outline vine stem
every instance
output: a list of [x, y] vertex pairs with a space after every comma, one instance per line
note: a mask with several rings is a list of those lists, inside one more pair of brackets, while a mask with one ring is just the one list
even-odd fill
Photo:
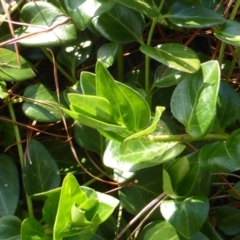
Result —
[[[149, 104], [150, 106], [151, 104], [151, 93], [152, 87], [150, 87], [150, 57], [147, 55], [145, 55], [145, 83], [146, 99]], [[147, 45], [151, 45], [152, 38], [154, 31], [156, 25], [158, 21], [158, 18], [154, 18], [151, 25], [148, 37], [147, 44]], [[164, 0], [161, 0], [158, 10], [159, 14], [159, 16], [164, 2]]]
[[195, 139], [191, 136], [188, 134], [181, 134], [179, 135], [159, 135], [157, 136], [149, 135], [148, 138], [150, 141], [151, 142], [172, 142], [170, 141], [177, 142], [182, 142], [182, 143], [195, 141], [199, 140], [200, 141], [227, 141], [229, 136], [225, 134], [208, 134], [205, 136], [199, 139]]
[[[23, 148], [21, 142], [21, 138], [18, 126], [15, 124], [13, 124], [13, 127], [16, 139], [18, 151], [21, 167], [23, 170], [24, 160], [24, 155]], [[8, 96], [7, 100], [7, 104], [12, 121], [16, 122], [16, 118], [12, 103], [10, 98]], [[32, 202], [31, 198], [29, 197], [27, 193], [26, 194], [26, 198], [28, 210], [29, 217], [34, 217]]]

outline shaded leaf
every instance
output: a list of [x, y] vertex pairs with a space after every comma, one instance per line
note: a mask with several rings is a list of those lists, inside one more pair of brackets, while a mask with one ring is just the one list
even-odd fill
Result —
[[60, 175], [59, 170], [54, 160], [45, 147], [39, 142], [35, 140], [31, 140], [28, 147], [28, 153], [26, 163], [23, 167], [23, 179], [25, 190], [29, 196], [34, 194], [43, 192], [59, 187], [60, 183]]
[[214, 33], [215, 37], [219, 39], [223, 42], [237, 46], [240, 46], [240, 35], [238, 31], [235, 30], [240, 27], [240, 23], [237, 21], [230, 20], [226, 20], [226, 23], [222, 25], [218, 28], [214, 30]]
[[222, 142], [218, 143], [219, 142], [210, 143], [204, 146], [200, 151], [199, 156], [200, 166], [212, 172], [231, 172], [236, 171], [240, 169], [240, 161], [239, 157], [240, 145], [240, 130], [238, 129], [231, 134], [226, 142]]
[[21, 221], [18, 217], [14, 216], [4, 216], [0, 218], [0, 240], [21, 240], [20, 232], [21, 226]]
[[185, 126], [188, 133], [194, 138], [200, 138], [206, 135], [209, 131], [212, 125], [215, 118], [216, 113], [216, 109], [217, 99], [220, 81], [220, 72], [219, 65], [217, 61], [210, 61], [202, 64], [200, 70], [195, 73], [190, 75], [178, 84], [173, 93], [171, 100], [171, 109], [173, 114], [175, 118]]
[[123, 6], [119, 4], [115, 4], [113, 8], [109, 11], [93, 19], [93, 23], [97, 30], [106, 38], [111, 41], [115, 43], [124, 43], [136, 41], [142, 42], [141, 37], [145, 24], [143, 16], [138, 12]]
[[202, 226], [206, 219], [208, 214], [209, 208], [209, 203], [207, 198], [203, 196], [195, 196], [181, 200], [164, 200], [160, 207], [161, 212], [166, 221], [167, 221], [180, 233], [185, 237], [189, 239], [195, 235]]
[[215, 11], [204, 7], [205, 6], [197, 5], [188, 5], [180, 2], [176, 2], [171, 8], [167, 16], [170, 21], [178, 26], [182, 27], [193, 28], [204, 28], [218, 25], [223, 24], [226, 20], [219, 14]]
[[13, 159], [9, 157], [10, 156], [4, 154], [0, 154], [0, 215], [2, 216], [9, 215], [13, 215], [15, 212], [18, 205], [19, 197], [19, 176], [17, 168]]
[[103, 0], [105, 1], [97, 0], [74, 0], [72, 1], [64, 0], [65, 6], [68, 12], [68, 13], [76, 27], [77, 27], [81, 30], [84, 30], [89, 24], [94, 17], [102, 14], [107, 11], [113, 6], [115, 2], [111, 0]]
[[[28, 34], [31, 34], [31, 36], [19, 40], [20, 43], [29, 46], [47, 46], [47, 47], [55, 45], [60, 45], [69, 41], [76, 39], [77, 35], [76, 34], [76, 30], [73, 24], [69, 23], [68, 24], [69, 18], [62, 13], [61, 10], [56, 7], [50, 3], [46, 2], [39, 1], [35, 2], [30, 2], [24, 5], [21, 10], [21, 20], [25, 22], [34, 26], [23, 27], [17, 30], [17, 34], [22, 37]], [[52, 28], [51, 31], [47, 29]]]
[[200, 67], [200, 62], [196, 53], [192, 50], [180, 44], [176, 43], [165, 43], [167, 44], [158, 45], [157, 47], [153, 47], [148, 45], [143, 45], [140, 47], [140, 51], [154, 59], [159, 62], [171, 68], [185, 72], [189, 73], [193, 73], [197, 71]]
[[[1, 81], [8, 81], [15, 82], [25, 80], [27, 80], [35, 77], [35, 74], [28, 64], [24, 58], [20, 56], [20, 60], [21, 66], [19, 66], [16, 53], [9, 50], [8, 49], [0, 48], [0, 75]], [[7, 95], [6, 89], [4, 86], [4, 82], [1, 82], [1, 98], [6, 98], [8, 94]]]
[[[59, 105], [57, 101], [57, 96], [55, 92], [50, 91], [42, 84], [37, 84], [35, 85], [31, 85], [27, 87], [24, 93], [24, 97], [27, 98], [31, 99], [31, 101], [26, 100], [23, 104], [22, 107], [24, 114], [31, 119], [36, 120], [40, 122], [55, 122], [62, 119], [61, 113], [59, 107]], [[65, 106], [65, 103], [62, 98], [62, 100]]]

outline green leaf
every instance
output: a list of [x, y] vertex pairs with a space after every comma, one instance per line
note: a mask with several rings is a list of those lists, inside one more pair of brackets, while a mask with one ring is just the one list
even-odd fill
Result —
[[239, 181], [237, 182], [236, 182], [233, 189], [228, 190], [229, 194], [234, 198], [239, 200], [240, 198], [240, 181]]
[[76, 123], [73, 128], [74, 138], [77, 143], [82, 147], [87, 150], [92, 151], [99, 154], [101, 156], [102, 156], [106, 147], [106, 140], [97, 130], [83, 125], [79, 123]]
[[217, 96], [219, 88], [220, 80], [220, 71], [218, 62], [214, 60], [201, 64], [201, 69], [197, 72], [187, 77], [179, 83], [173, 93], [171, 100], [171, 109], [173, 114], [175, 118], [185, 126], [187, 131], [193, 138], [197, 139], [202, 137], [206, 135], [209, 131], [214, 121], [216, 113]]
[[90, 57], [92, 51], [93, 45], [92, 47], [92, 42], [88, 35], [84, 33], [81, 33], [76, 40], [69, 42], [71, 43], [64, 44], [64, 45], [60, 50], [57, 56], [57, 60], [64, 65], [70, 68], [73, 73], [74, 73], [77, 67], [78, 66], [83, 63]]
[[[120, 202], [124, 209], [130, 213], [135, 216], [148, 204], [154, 199], [158, 197], [163, 191], [162, 187], [163, 183], [162, 176], [162, 165], [151, 167], [150, 168], [142, 169], [136, 172], [135, 176], [131, 180], [131, 182], [137, 182], [125, 188], [121, 188], [119, 192], [119, 196]], [[159, 213], [159, 208], [149, 217], [152, 219], [158, 219], [161, 217]]]
[[214, 35], [223, 42], [228, 43], [226, 44], [231, 44], [239, 47], [240, 45], [240, 35], [238, 31], [235, 30], [240, 27], [240, 23], [237, 21], [230, 20], [226, 20], [226, 23], [222, 25], [218, 28], [214, 30]]
[[96, 92], [96, 75], [92, 73], [88, 72], [85, 72], [83, 71], [80, 76], [80, 81], [81, 87], [83, 94], [88, 95], [97, 95]]
[[[206, 170], [201, 167], [199, 162], [197, 161], [193, 161], [195, 162], [190, 162], [189, 169], [189, 170], [182, 180], [183, 181], [180, 181], [176, 187], [176, 191], [179, 195], [183, 195], [187, 197], [195, 195], [203, 195], [207, 196], [210, 192], [212, 182], [211, 181], [211, 172]], [[177, 170], [180, 171], [180, 170], [181, 169]]]
[[[7, 87], [6, 82], [2, 81], [0, 81], [0, 98], [3, 99], [7, 98], [9, 95], [9, 93], [7, 91]], [[0, 50], [1, 52], [1, 48]]]
[[222, 142], [218, 143], [219, 142], [210, 143], [204, 146], [200, 151], [199, 156], [200, 166], [212, 172], [232, 172], [236, 171], [240, 169], [240, 161], [239, 157], [240, 145], [240, 130], [238, 129], [231, 134], [226, 142]]
[[23, 167], [23, 179], [25, 190], [29, 196], [34, 194], [43, 192], [59, 187], [60, 183], [60, 176], [58, 168], [54, 160], [45, 147], [39, 142], [35, 140], [31, 140], [28, 147], [28, 152], [26, 162]]
[[128, 8], [123, 6], [119, 4], [115, 4], [111, 10], [93, 19], [93, 23], [97, 30], [106, 38], [111, 41], [115, 43], [122, 43], [120, 44], [136, 41], [142, 42], [141, 37], [143, 31], [145, 26], [144, 18], [140, 13]]
[[105, 44], [101, 46], [98, 50], [97, 55], [97, 59], [102, 62], [105, 67], [107, 68], [113, 65], [114, 61], [115, 61], [119, 48], [119, 44], [113, 43], [105, 43]]
[[0, 154], [0, 207], [0, 215], [2, 216], [9, 215], [13, 215], [15, 212], [18, 204], [19, 198], [19, 180], [18, 171], [14, 161], [9, 156], [4, 154]]
[[81, 30], [84, 30], [89, 24], [94, 17], [102, 14], [107, 11], [114, 5], [114, 1], [110, 0], [103, 0], [105, 1], [97, 0], [74, 0], [72, 1], [64, 0], [64, 3], [69, 15], [71, 18], [76, 27], [77, 27]]
[[183, 72], [176, 69], [167, 67], [163, 65], [160, 65], [156, 70], [154, 76], [155, 86], [160, 88], [164, 88], [176, 85], [182, 80], [185, 78], [188, 73]]
[[[42, 84], [38, 84], [34, 85], [31, 85], [27, 87], [24, 93], [24, 97], [29, 99], [31, 100], [26, 100], [22, 106], [23, 111], [25, 115], [31, 119], [36, 120], [40, 122], [55, 122], [62, 119], [62, 117], [57, 100], [57, 94], [54, 92], [50, 91]], [[67, 104], [65, 103], [62, 98], [63, 105]]]
[[106, 98], [112, 106], [114, 106], [113, 110], [113, 114], [117, 122], [124, 124], [130, 131], [137, 131], [141, 130], [146, 127], [150, 120], [150, 109], [144, 98], [131, 88], [125, 85], [120, 83], [116, 83], [110, 74], [99, 60], [96, 67], [96, 86], [97, 96]]
[[[48, 46], [46, 47], [65, 44], [67, 42], [76, 39], [76, 30], [73, 24], [69, 23], [69, 18], [62, 13], [61, 10], [56, 7], [50, 3], [46, 2], [38, 1], [36, 2], [30, 2], [24, 5], [21, 10], [21, 20], [25, 23], [30, 24], [34, 26], [23, 27], [19, 30], [18, 28], [17, 34], [23, 38], [18, 41], [22, 44], [29, 46]], [[29, 37], [23, 37], [29, 34], [32, 36]]]
[[143, 45], [140, 47], [140, 51], [154, 59], [159, 62], [171, 68], [173, 68], [177, 70], [189, 73], [194, 73], [199, 70], [200, 66], [200, 62], [196, 53], [192, 50], [180, 44], [176, 43], [165, 43], [167, 44], [158, 45], [157, 47], [153, 47], [148, 45]]
[[156, 107], [155, 116], [152, 120], [148, 127], [143, 130], [132, 135], [131, 135], [125, 139], [124, 140], [121, 145], [121, 152], [124, 153], [125, 153], [128, 147], [132, 142], [137, 140], [139, 138], [146, 136], [154, 131], [158, 123], [162, 113], [165, 109], [166, 108], [160, 107]]
[[131, 8], [145, 15], [150, 18], [154, 18], [159, 16], [159, 10], [154, 0], [130, 0], [132, 1], [126, 0], [114, 0], [117, 2], [121, 4], [127, 6], [125, 7]]
[[[20, 63], [21, 65], [19, 67], [18, 59], [16, 53], [7, 49], [1, 48], [0, 49], [0, 77], [1, 81], [7, 81], [16, 82], [24, 80], [27, 80], [35, 77], [35, 74], [28, 64], [25, 59], [20, 56]], [[5, 91], [4, 82], [1, 82], [1, 98], [5, 98], [8, 94]]]
[[46, 235], [43, 228], [37, 220], [33, 218], [27, 218], [22, 222], [21, 231], [21, 235], [22, 239], [27, 240], [51, 240], [51, 238]]
[[212, 226], [212, 223], [208, 220], [210, 219], [207, 219], [204, 224], [202, 228], [201, 227], [201, 232], [207, 236], [209, 240], [210, 239], [217, 240], [222, 240], [222, 238], [220, 237], [215, 229], [215, 226]]
[[161, 204], [160, 209], [162, 214], [166, 221], [167, 221], [181, 234], [188, 239], [194, 236], [202, 226], [206, 219], [208, 214], [209, 208], [209, 203], [207, 198], [203, 196], [192, 196], [194, 197], [187, 198], [183, 200], [166, 200]]
[[0, 219], [0, 240], [21, 240], [20, 232], [21, 226], [21, 221], [18, 217], [14, 216], [2, 216]]
[[174, 24], [181, 27], [194, 28], [205, 28], [222, 24], [226, 21], [222, 16], [215, 11], [209, 9], [199, 5], [192, 6], [194, 5], [190, 4], [192, 5], [183, 4], [185, 3], [176, 2], [171, 8], [168, 14], [167, 15], [168, 19]]
[[[111, 141], [108, 145], [103, 157], [104, 164], [109, 167], [114, 169], [118, 169], [123, 171], [130, 172], [160, 164], [169, 160], [177, 156], [184, 150], [185, 146], [181, 145], [177, 142], [153, 142], [155, 143], [150, 142], [146, 139], [143, 138], [133, 142], [128, 148], [125, 153], [121, 153], [121, 144]], [[163, 122], [159, 122], [159, 123], [152, 135], [170, 134], [170, 133], [166, 126]]]
[[228, 84], [222, 81], [221, 82], [218, 96], [217, 105], [217, 117], [216, 119], [218, 123], [218, 125], [221, 129], [223, 133], [224, 132], [225, 128], [229, 126], [235, 122], [238, 119], [240, 110], [240, 98], [237, 92]]
[[166, 194], [172, 198], [179, 198], [182, 197], [178, 195], [175, 191], [176, 187], [178, 184], [185, 176], [189, 170], [189, 163], [187, 158], [186, 157], [182, 157], [182, 158], [176, 160], [172, 162], [166, 163], [164, 164], [163, 169], [163, 189]]
[[216, 219], [216, 221], [217, 227], [227, 235], [235, 235], [240, 232], [239, 228], [240, 214], [240, 210], [236, 208], [228, 206], [224, 206], [219, 208], [215, 211], [214, 216]]
[[63, 181], [60, 198], [57, 213], [53, 231], [54, 239], [57, 240], [62, 240], [62, 238], [80, 233], [80, 232], [85, 230], [85, 229], [88, 225], [84, 224], [80, 226], [73, 226], [72, 222], [71, 213], [73, 204], [74, 205], [78, 205], [78, 206], [83, 203], [88, 199], [87, 194], [83, 191], [81, 189], [77, 181], [73, 175], [71, 174], [67, 174]]

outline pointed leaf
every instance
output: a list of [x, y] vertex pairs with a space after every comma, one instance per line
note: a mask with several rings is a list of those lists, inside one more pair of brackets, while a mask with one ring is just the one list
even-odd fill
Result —
[[96, 92], [96, 75], [92, 73], [88, 72], [85, 72], [83, 71], [80, 76], [80, 81], [81, 87], [83, 94], [88, 95], [97, 95]]
[[207, 144], [200, 150], [199, 157], [200, 164], [203, 168], [207, 169], [212, 172], [232, 172], [236, 171], [240, 169], [240, 161], [239, 157], [240, 145], [240, 130], [238, 129], [231, 134], [226, 142], [217, 143], [217, 142]]
[[[27, 80], [35, 77], [35, 74], [28, 64], [25, 59], [20, 56], [20, 62], [21, 66], [19, 66], [19, 65], [16, 53], [9, 50], [8, 49], [0, 48], [0, 77], [1, 81], [8, 81], [15, 82], [25, 80]], [[6, 94], [5, 92], [3, 96], [1, 92], [1, 98], [6, 97], [7, 92]], [[3, 83], [1, 83], [1, 88], [2, 90], [3, 85]]]
[[119, 48], [119, 44], [113, 43], [107, 43], [103, 45], [98, 49], [97, 55], [97, 59], [101, 61], [104, 65], [107, 68], [113, 65], [114, 62], [116, 58]]
[[19, 180], [18, 171], [14, 161], [9, 156], [4, 154], [0, 154], [0, 197], [0, 214], [1, 216], [10, 215], [14, 215], [15, 212], [18, 205], [19, 197]]
[[176, 2], [171, 8], [167, 16], [170, 21], [174, 24], [181, 27], [194, 28], [204, 28], [218, 25], [223, 24], [226, 20], [219, 14], [215, 11], [204, 7], [200, 5], [193, 6], [191, 3], [191, 5], [183, 4], [185, 3]]
[[213, 123], [215, 116], [216, 112], [216, 108], [217, 98], [219, 88], [220, 80], [220, 72], [219, 65], [217, 61], [209, 61], [201, 64], [201, 69], [197, 72], [187, 77], [179, 83], [173, 93], [171, 101], [171, 109], [173, 114], [175, 118], [185, 126], [187, 131], [192, 137], [197, 139], [202, 137], [208, 133]]
[[25, 190], [29, 196], [34, 194], [43, 192], [59, 187], [60, 183], [60, 177], [59, 170], [54, 160], [45, 147], [39, 142], [35, 140], [31, 140], [28, 147], [28, 152], [27, 156], [26, 163], [23, 167], [23, 179]]
[[46, 46], [48, 47], [54, 45], [60, 45], [69, 41], [76, 39], [76, 30], [73, 24], [67, 22], [70, 20], [56, 7], [50, 3], [46, 2], [38, 1], [36, 2], [30, 2], [24, 5], [21, 10], [21, 19], [26, 23], [30, 24], [35, 26], [22, 27], [20, 30], [18, 28], [18, 35], [22, 37], [28, 34], [31, 34], [31, 36], [24, 38], [18, 41], [24, 45], [31, 46]]
[[111, 10], [97, 17], [92, 21], [97, 30], [106, 38], [111, 41], [115, 43], [125, 43], [130, 42], [137, 41], [141, 42], [141, 37], [145, 24], [143, 16], [138, 12], [123, 6], [119, 4], [115, 4]]
[[223, 42], [234, 45], [239, 47], [240, 45], [240, 35], [238, 31], [235, 30], [240, 27], [240, 23], [238, 21], [226, 20], [226, 23], [222, 25], [217, 29], [214, 31], [214, 35]]
[[67, 0], [64, 0], [65, 6], [68, 12], [68, 13], [76, 27], [77, 27], [81, 30], [84, 30], [89, 24], [94, 17], [102, 14], [107, 11], [114, 5], [114, 1], [110, 0], [103, 0], [105, 1], [97, 0], [75, 0], [71, 1]]
[[167, 44], [158, 45], [157, 47], [153, 47], [148, 45], [143, 45], [140, 47], [140, 51], [154, 59], [159, 62], [166, 65], [171, 68], [185, 72], [189, 73], [193, 73], [197, 71], [200, 67], [200, 60], [199, 60], [197, 55], [194, 51], [189, 48], [183, 46], [183, 45], [176, 43], [165, 43]]
[[180, 233], [185, 237], [189, 239], [195, 235], [202, 226], [206, 219], [208, 214], [209, 209], [209, 205], [207, 197], [202, 196], [192, 196], [194, 197], [187, 198], [181, 201], [179, 200], [166, 200], [162, 203], [160, 208], [162, 214], [166, 221], [167, 221]]
[[126, 6], [127, 7], [131, 8], [145, 15], [150, 18], [158, 17], [159, 15], [159, 11], [157, 6], [154, 0], [130, 0], [132, 1], [126, 0], [114, 0], [117, 2], [121, 4]]
[[21, 226], [21, 221], [18, 217], [14, 216], [2, 216], [0, 219], [0, 240], [21, 240], [20, 232]]

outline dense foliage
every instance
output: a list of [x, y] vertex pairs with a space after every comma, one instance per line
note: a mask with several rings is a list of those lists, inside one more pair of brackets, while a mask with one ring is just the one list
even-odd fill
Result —
[[238, 91], [240, 30], [239, 13], [240, 1], [194, 0], [87, 0], [9, 1], [1, 0], [0, 11], [0, 94], [1, 101], [0, 132], [1, 147], [0, 162], [0, 239], [46, 240], [137, 239], [143, 240], [198, 239], [205, 240], [240, 239], [239, 217], [240, 179], [240, 97]]

